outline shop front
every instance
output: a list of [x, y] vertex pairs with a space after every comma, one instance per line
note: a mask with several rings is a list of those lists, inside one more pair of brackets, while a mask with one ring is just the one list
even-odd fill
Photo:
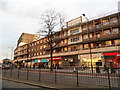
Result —
[[94, 54], [91, 54], [93, 55], [87, 54], [79, 55], [78, 60], [79, 58], [79, 66], [81, 67], [82, 66], [87, 67], [91, 67], [91, 64], [94, 68], [95, 67], [99, 64], [99, 66], [103, 66], [104, 60], [102, 53], [98, 53]]
[[116, 67], [120, 67], [120, 52], [111, 52], [107, 53], [104, 53], [104, 58], [107, 65], [112, 64]]
[[[59, 68], [61, 67], [61, 57], [53, 57], [52, 60], [52, 65], [54, 69], [56, 66]], [[51, 65], [51, 59], [49, 59], [51, 58], [47, 59], [48, 63], [48, 66], [50, 69]]]
[[48, 59], [40, 59], [40, 62], [41, 68], [48, 68]]
[[34, 61], [33, 66], [37, 67], [35, 68], [39, 67], [39, 64], [41, 68], [47, 68], [48, 67], [48, 63], [47, 59], [37, 59], [35, 60]]

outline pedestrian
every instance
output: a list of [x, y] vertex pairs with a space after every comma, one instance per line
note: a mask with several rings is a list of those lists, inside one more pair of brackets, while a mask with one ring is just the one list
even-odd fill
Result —
[[98, 65], [96, 67], [96, 73], [100, 73], [100, 69]]
[[33, 69], [35, 69], [35, 64], [33, 64]]
[[76, 67], [74, 65], [73, 72], [76, 72]]
[[82, 70], [86, 69], [85, 68], [84, 64], [82, 64]]
[[111, 73], [115, 73], [115, 69], [112, 62], [110, 63]]
[[104, 66], [104, 70], [102, 71], [107, 71], [107, 67], [105, 62]]

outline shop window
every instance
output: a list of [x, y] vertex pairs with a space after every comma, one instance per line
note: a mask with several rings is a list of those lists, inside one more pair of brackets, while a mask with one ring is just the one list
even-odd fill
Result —
[[108, 45], [112, 45], [112, 42], [110, 41], [106, 41], [105, 44]]
[[119, 33], [119, 29], [117, 28], [113, 28], [112, 31], [112, 33]]
[[114, 40], [115, 45], [116, 44], [120, 44], [120, 39], [116, 40]]

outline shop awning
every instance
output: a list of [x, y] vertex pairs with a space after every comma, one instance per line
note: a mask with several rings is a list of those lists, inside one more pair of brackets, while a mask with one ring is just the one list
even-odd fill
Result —
[[111, 52], [109, 53], [104, 53], [104, 56], [115, 56], [119, 54], [120, 54], [120, 52]]

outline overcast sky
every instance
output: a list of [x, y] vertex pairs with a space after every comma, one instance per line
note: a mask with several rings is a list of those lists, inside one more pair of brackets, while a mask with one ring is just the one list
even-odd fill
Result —
[[35, 34], [40, 28], [40, 15], [43, 11], [51, 9], [53, 9], [59, 12], [63, 12], [66, 15], [67, 19], [66, 19], [67, 21], [75, 18], [81, 16], [84, 12], [88, 18], [99, 16], [103, 15], [107, 13], [117, 11], [118, 7], [118, 1], [120, 0], [0, 0], [0, 60], [7, 57], [11, 58], [11, 51], [12, 51], [11, 47], [13, 47], [15, 48], [17, 44], [17, 41], [19, 37], [22, 33], [23, 32], [27, 33], [31, 33]]

